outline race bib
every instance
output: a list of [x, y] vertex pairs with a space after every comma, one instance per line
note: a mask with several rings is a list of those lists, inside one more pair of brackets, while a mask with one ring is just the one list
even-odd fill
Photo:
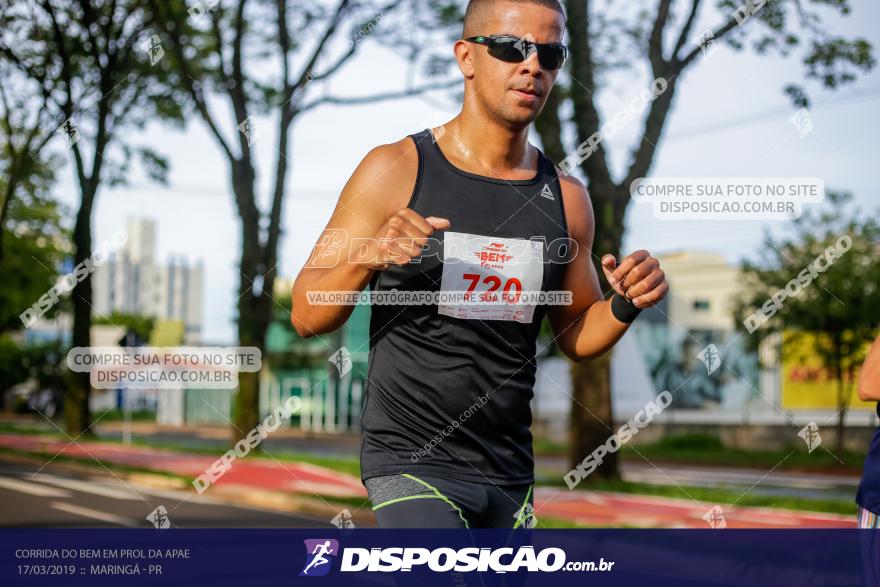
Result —
[[493, 237], [447, 231], [444, 236], [443, 255], [443, 267], [438, 308], [439, 314], [462, 319], [501, 320], [531, 323], [534, 315], [535, 303], [523, 292], [534, 294], [541, 291], [543, 276], [543, 242], [535, 240]]

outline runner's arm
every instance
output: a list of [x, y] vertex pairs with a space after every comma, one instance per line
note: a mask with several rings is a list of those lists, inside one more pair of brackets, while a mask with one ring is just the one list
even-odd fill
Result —
[[880, 336], [875, 340], [870, 349], [860, 372], [858, 386], [858, 397], [863, 401], [880, 401]]
[[291, 322], [299, 335], [306, 337], [334, 331], [343, 325], [354, 309], [354, 305], [317, 305], [309, 301], [308, 292], [362, 291], [370, 281], [375, 270], [369, 262], [375, 260], [378, 251], [353, 247], [353, 239], [369, 239], [375, 236], [396, 212], [407, 205], [416, 179], [418, 161], [413, 142], [406, 139], [400, 142], [375, 148], [365, 156], [344, 187], [331, 218], [318, 240], [308, 260], [296, 279], [292, 289]]
[[[595, 225], [592, 206], [586, 188], [576, 178], [560, 173], [561, 188], [570, 237], [577, 243], [575, 257], [567, 264], [562, 290], [572, 291], [572, 304], [568, 306], [555, 306], [550, 309], [549, 316], [557, 344], [564, 354], [576, 361], [600, 356], [609, 350], [623, 335], [631, 324], [617, 319], [612, 311], [610, 298], [604, 301], [598, 276], [592, 261]], [[664, 297], [667, 289], [665, 278], [655, 259], [644, 251], [638, 251], [625, 259], [616, 268], [611, 255], [605, 255], [606, 275], [615, 273], [620, 279], [614, 290], [629, 293], [637, 307], [642, 308], [655, 304]]]

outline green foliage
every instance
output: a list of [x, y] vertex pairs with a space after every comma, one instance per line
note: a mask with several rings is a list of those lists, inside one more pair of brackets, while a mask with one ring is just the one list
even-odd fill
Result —
[[149, 341], [150, 337], [155, 325], [155, 317], [126, 314], [115, 311], [109, 316], [95, 317], [94, 324], [108, 324], [121, 327], [134, 332], [144, 341]]
[[38, 343], [23, 347], [9, 336], [0, 336], [0, 392], [4, 392], [10, 388], [33, 377], [41, 389], [51, 388], [62, 389], [64, 372], [66, 368], [66, 349], [61, 341], [53, 341]]
[[[57, 163], [54, 157], [34, 164], [34, 173], [18, 187], [18, 196], [10, 201], [8, 213], [2, 234], [4, 255], [0, 258], [0, 307], [0, 333], [24, 327], [18, 315], [34, 303], [53, 286], [58, 276], [60, 267], [69, 250], [69, 232], [62, 224], [63, 207], [48, 196], [49, 187], [54, 180], [53, 163]], [[5, 190], [4, 179], [0, 176], [0, 191]], [[51, 316], [59, 309], [56, 305], [47, 315]], [[4, 159], [0, 155], [0, 166]]]
[[659, 448], [674, 450], [723, 450], [724, 446], [719, 437], [702, 434], [681, 434], [662, 438], [656, 445]]
[[0, 339], [0, 391], [4, 391], [17, 384], [26, 380], [28, 376], [28, 371], [24, 365], [23, 356], [23, 352], [17, 343], [8, 336], [2, 336]]
[[[179, 127], [184, 123], [183, 109], [188, 97], [174, 85], [177, 73], [169, 67], [161, 44], [155, 45], [154, 31], [149, 25], [147, 3], [140, 0], [100, 1], [49, 4], [0, 0], [0, 65], [38, 88], [45, 98], [46, 128], [50, 133], [71, 118], [82, 136], [71, 149], [81, 190], [86, 192], [100, 185], [124, 185], [129, 183], [131, 158], [137, 154], [147, 179], [163, 181], [169, 164], [148, 145], [137, 144], [138, 132], [122, 132], [126, 129], [143, 130], [150, 122], [163, 121]], [[82, 143], [90, 145], [88, 151], [100, 150], [100, 154], [80, 152]], [[91, 166], [83, 164], [91, 157]]]
[[838, 429], [838, 450], [843, 446], [844, 420], [856, 371], [864, 360], [869, 344], [877, 334], [880, 322], [880, 226], [877, 213], [865, 214], [848, 206], [851, 197], [847, 194], [829, 193], [826, 207], [816, 212], [808, 211], [794, 223], [792, 234], [775, 240], [768, 233], [760, 260], [743, 264], [743, 290], [735, 304], [735, 321], [740, 328], [749, 315], [756, 311], [769, 318], [752, 322], [760, 325], [748, 339], [755, 348], [771, 333], [785, 332], [783, 351], [792, 344], [805, 343], [837, 381]]
[[[748, 314], [763, 306], [768, 309], [767, 300], [793, 280], [800, 281], [799, 293], [787, 297], [780, 308], [756, 334], [756, 339], [783, 328], [787, 330], [826, 334], [839, 349], [829, 349], [820, 337], [820, 354], [830, 358], [830, 354], [841, 352], [852, 361], [861, 361], [863, 342], [873, 340], [880, 322], [880, 228], [877, 213], [865, 214], [849, 206], [850, 194], [829, 193], [827, 206], [817, 212], [807, 211], [794, 222], [791, 234], [775, 239], [767, 234], [759, 259], [745, 262], [743, 266], [744, 286], [736, 305], [735, 319], [740, 326]], [[833, 260], [829, 267], [808, 283], [802, 284], [819, 257], [821, 267], [827, 264], [828, 250], [845, 237], [851, 240], [851, 248]]]
[[56, 340], [32, 344], [23, 348], [23, 364], [28, 371], [29, 376], [34, 378], [41, 389], [52, 388], [58, 390], [63, 388], [67, 371], [66, 354], [68, 349], [65, 343]]
[[[866, 73], [872, 70], [876, 64], [873, 45], [864, 38], [848, 38], [834, 35], [827, 22], [833, 18], [851, 15], [851, 4], [850, 0], [807, 0], [803, 1], [769, 1], [759, 7], [757, 2], [751, 2], [756, 8], [753, 14], [731, 30], [724, 39], [728, 46], [736, 50], [744, 50], [749, 44], [755, 53], [762, 55], [775, 54], [786, 58], [796, 50], [801, 49], [800, 59], [804, 67], [804, 79], [818, 82], [827, 89], [835, 89], [856, 79], [858, 72]], [[810, 103], [806, 89], [798, 84], [789, 84], [783, 89], [796, 107], [808, 107]], [[717, 0], [716, 5], [724, 15], [731, 15], [746, 5], [745, 0]]]

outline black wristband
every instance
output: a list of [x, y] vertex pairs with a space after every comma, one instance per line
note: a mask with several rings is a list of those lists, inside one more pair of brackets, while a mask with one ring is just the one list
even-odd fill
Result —
[[614, 317], [621, 322], [625, 323], [629, 323], [633, 322], [642, 310], [634, 305], [631, 301], [617, 293], [615, 293], [611, 299], [611, 311]]

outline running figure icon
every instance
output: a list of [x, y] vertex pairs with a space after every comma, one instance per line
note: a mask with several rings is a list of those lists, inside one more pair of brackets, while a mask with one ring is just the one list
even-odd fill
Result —
[[[307, 540], [306, 545], [307, 551], [310, 555], [310, 559], [300, 574], [300, 576], [312, 576], [325, 575], [329, 570], [329, 565], [319, 569], [318, 568], [331, 562], [330, 557], [337, 555], [338, 543], [336, 540], [326, 539], [328, 540]], [[317, 570], [316, 574], [309, 574], [313, 570]]]

